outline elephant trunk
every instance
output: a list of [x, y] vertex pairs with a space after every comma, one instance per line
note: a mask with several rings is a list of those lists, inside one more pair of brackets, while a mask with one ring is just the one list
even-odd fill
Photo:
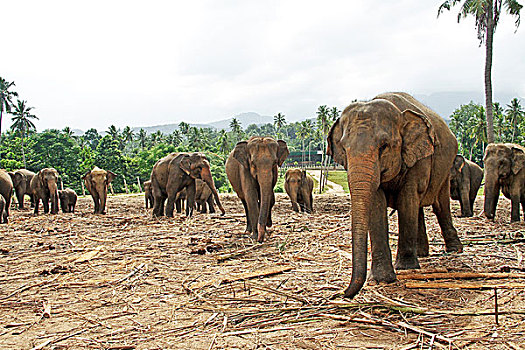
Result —
[[97, 183], [95, 186], [95, 190], [98, 194], [99, 200], [99, 209], [97, 213], [99, 214], [103, 214], [105, 213], [105, 209], [107, 197], [107, 193], [108, 185], [106, 185], [103, 181], [101, 184]]
[[357, 294], [365, 283], [367, 272], [367, 240], [368, 236], [371, 211], [371, 200], [373, 193], [379, 188], [379, 174], [377, 162], [377, 155], [371, 154], [368, 154], [357, 157], [348, 157], [348, 179], [352, 202], [352, 275], [350, 284], [344, 293], [345, 297], [352, 298]]
[[297, 212], [299, 212], [298, 199], [298, 192], [299, 190], [297, 186], [292, 186], [290, 189], [290, 197], [292, 204], [292, 209]]
[[223, 216], [225, 213], [225, 211], [220, 201], [218, 193], [215, 186], [213, 178], [211, 172], [208, 168], [203, 168], [201, 173], [201, 177], [204, 182], [208, 185], [219, 208]]
[[500, 188], [498, 180], [498, 174], [489, 174], [489, 172], [486, 172], [486, 176], [484, 190], [484, 194], [485, 198], [484, 203], [484, 212], [485, 216], [489, 219], [494, 219]]
[[49, 193], [51, 205], [51, 214], [57, 214], [58, 212], [58, 199], [59, 201], [57, 182], [47, 181], [47, 186]]
[[269, 216], [270, 216], [271, 204], [273, 198], [273, 194], [272, 173], [270, 172], [266, 174], [258, 174], [258, 179], [260, 190], [260, 209], [257, 228], [258, 232], [258, 242], [262, 243], [264, 239]]

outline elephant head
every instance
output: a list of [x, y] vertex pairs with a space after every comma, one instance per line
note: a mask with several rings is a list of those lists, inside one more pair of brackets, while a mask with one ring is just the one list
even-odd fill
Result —
[[344, 166], [348, 175], [348, 182], [352, 200], [352, 277], [350, 285], [345, 292], [345, 296], [352, 297], [361, 289], [366, 279], [367, 265], [367, 238], [370, 226], [371, 200], [378, 193], [384, 197], [383, 191], [380, 186], [393, 180], [415, 165], [420, 160], [433, 154], [436, 140], [435, 132], [429, 118], [419, 111], [407, 110], [401, 111], [391, 102], [381, 98], [364, 103], [354, 103], [347, 107], [340, 118], [336, 120], [329, 133], [327, 153], [338, 163]]
[[459, 183], [460, 183], [463, 172], [463, 170], [466, 164], [466, 160], [463, 156], [458, 154], [455, 158], [450, 173], [450, 177], [451, 189], [453, 188], [455, 189], [459, 187]]
[[53, 168], [45, 168], [40, 170], [36, 176], [38, 176], [38, 179], [44, 191], [49, 192], [49, 196], [51, 203], [51, 213], [54, 214], [58, 213], [58, 183], [59, 175], [57, 171]]
[[109, 184], [114, 180], [117, 175], [113, 172], [104, 170], [96, 167], [91, 171], [89, 171], [82, 177], [86, 186], [88, 190], [91, 194], [95, 203], [95, 214], [104, 214], [105, 210], [107, 196], [107, 192]]
[[258, 234], [258, 241], [262, 242], [264, 239], [273, 198], [273, 190], [278, 177], [278, 167], [282, 166], [289, 153], [286, 142], [282, 140], [277, 141], [269, 137], [253, 137], [246, 141], [242, 141], [237, 144], [233, 151], [233, 156], [244, 168], [249, 170], [251, 175], [257, 182], [259, 186], [259, 199], [260, 207], [257, 230]]
[[221, 211], [222, 215], [224, 215], [225, 211], [220, 201], [214, 182], [211, 171], [210, 163], [204, 154], [200, 153], [191, 153], [187, 154], [184, 154], [179, 164], [181, 169], [188, 175], [194, 179], [200, 179], [204, 181], [210, 188], [218, 206]]
[[485, 179], [484, 196], [485, 194], [484, 210], [485, 216], [489, 219], [494, 219], [497, 203], [499, 197], [500, 185], [510, 182], [510, 177], [519, 173], [525, 166], [525, 149], [516, 145], [508, 143], [509, 144], [489, 144], [486, 149], [484, 157], [485, 171]]

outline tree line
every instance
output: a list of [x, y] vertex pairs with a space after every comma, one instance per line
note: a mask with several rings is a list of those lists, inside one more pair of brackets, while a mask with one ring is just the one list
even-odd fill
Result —
[[13, 89], [15, 84], [0, 77], [1, 99], [1, 117], [10, 115], [12, 120], [11, 128], [0, 135], [0, 168], [11, 170], [25, 168], [35, 171], [45, 167], [54, 167], [60, 174], [64, 185], [77, 191], [81, 190], [80, 177], [95, 166], [118, 173], [118, 177], [113, 182], [114, 192], [139, 191], [139, 186], [149, 178], [151, 170], [156, 161], [172, 152], [203, 152], [209, 158], [217, 189], [222, 192], [231, 191], [224, 169], [226, 158], [237, 142], [256, 135], [270, 136], [286, 141], [291, 152], [302, 152], [303, 162], [307, 149], [312, 152], [325, 151], [325, 140], [327, 132], [340, 113], [337, 107], [320, 106], [312, 118], [298, 122], [288, 123], [284, 114], [278, 112], [274, 117], [274, 122], [261, 125], [252, 124], [244, 128], [236, 117], [231, 120], [229, 131], [195, 127], [185, 122], [181, 122], [176, 130], [166, 135], [159, 131], [148, 134], [143, 128], [136, 132], [129, 126], [120, 129], [113, 125], [103, 132], [92, 127], [82, 135], [74, 135], [70, 126], [59, 130], [53, 129], [37, 132], [33, 120], [39, 119], [25, 100], [13, 101], [19, 96]]

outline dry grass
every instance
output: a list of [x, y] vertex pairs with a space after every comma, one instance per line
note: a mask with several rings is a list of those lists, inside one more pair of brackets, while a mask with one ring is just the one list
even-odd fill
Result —
[[[350, 201], [346, 195], [321, 195], [315, 197], [315, 215], [295, 214], [285, 195], [278, 195], [270, 239], [262, 245], [255, 244], [244, 234], [245, 222], [240, 201], [232, 195], [221, 195], [227, 216], [198, 214], [189, 220], [179, 214], [172, 219], [153, 220], [143, 206], [143, 197], [118, 196], [109, 198], [108, 216], [92, 215], [90, 199], [80, 199], [76, 214], [32, 216], [30, 212], [13, 210], [10, 225], [0, 225], [0, 348], [5, 349], [275, 349], [394, 349], [427, 348], [518, 349], [524, 346], [524, 288], [498, 289], [499, 325], [494, 324], [494, 290], [450, 289], [409, 289], [404, 285], [413, 281], [401, 280], [391, 285], [367, 285], [354, 300], [332, 299], [346, 287], [351, 275]], [[431, 256], [421, 260], [422, 268], [453, 272], [523, 272], [523, 223], [509, 224], [509, 202], [501, 198], [496, 223], [480, 218], [454, 218], [465, 248], [464, 254], [445, 255], [435, 216], [428, 212], [428, 231], [431, 241]], [[483, 281], [507, 285], [525, 282], [525, 277]], [[396, 215], [391, 218], [391, 232], [397, 232]], [[479, 280], [455, 280], [455, 284], [484, 282]], [[482, 198], [477, 198], [476, 213], [481, 211]], [[396, 234], [391, 234], [391, 244], [395, 253]], [[460, 211], [454, 202], [455, 214]]]

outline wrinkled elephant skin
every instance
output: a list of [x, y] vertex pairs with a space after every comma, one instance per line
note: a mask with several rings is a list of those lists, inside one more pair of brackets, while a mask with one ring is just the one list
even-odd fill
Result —
[[107, 171], [95, 166], [93, 170], [87, 172], [83, 177], [84, 183], [87, 189], [91, 195], [94, 203], [94, 214], [106, 214], [106, 205], [108, 188], [110, 184], [115, 178], [117, 175], [111, 171]]
[[396, 279], [389, 246], [387, 206], [398, 210], [399, 237], [396, 264], [397, 269], [419, 268], [418, 256], [428, 256], [429, 248], [424, 219], [423, 207], [432, 205], [439, 222], [447, 251], [462, 251], [462, 246], [452, 222], [450, 206], [449, 175], [458, 148], [456, 139], [441, 117], [407, 93], [384, 93], [367, 102], [358, 102], [350, 104], [335, 122], [328, 135], [328, 153], [338, 163], [344, 166], [347, 171], [352, 203], [352, 279], [345, 293], [346, 298], [355, 296], [365, 283], [367, 271], [367, 239], [370, 234], [372, 257], [371, 278], [379, 282], [392, 282]]
[[246, 231], [253, 233], [253, 238], [260, 242], [264, 240], [266, 232], [266, 227], [272, 227], [271, 212], [275, 199], [273, 190], [278, 178], [278, 168], [283, 164], [289, 153], [286, 143], [281, 140], [277, 141], [270, 137], [261, 137], [255, 136], [246, 141], [242, 141], [237, 144], [230, 154], [226, 162], [226, 174], [235, 192], [241, 200], [245, 210], [247, 221]]
[[286, 170], [284, 188], [290, 199], [292, 204], [292, 210], [298, 212], [300, 211], [309, 213], [313, 213], [313, 192], [314, 182], [312, 177], [307, 174], [306, 170], [296, 169]]
[[515, 144], [507, 143], [505, 144], [489, 144], [486, 149], [484, 157], [485, 171], [485, 182], [484, 193], [485, 197], [484, 206], [484, 213], [487, 218], [493, 220], [495, 216], [500, 190], [507, 198], [511, 200], [511, 222], [516, 222], [520, 220], [520, 204], [525, 210], [525, 148]]
[[452, 199], [460, 201], [461, 211], [461, 217], [472, 217], [473, 215], [474, 202], [481, 184], [483, 177], [483, 170], [476, 164], [466, 159], [461, 155], [456, 155], [450, 174], [450, 191]]
[[41, 199], [43, 206], [46, 215], [49, 211], [49, 204], [51, 204], [51, 214], [57, 214], [58, 212], [59, 201], [58, 196], [58, 183], [59, 173], [53, 168], [43, 168], [31, 179], [30, 186], [31, 192], [35, 202], [34, 214], [37, 215], [39, 210], [39, 204]]

